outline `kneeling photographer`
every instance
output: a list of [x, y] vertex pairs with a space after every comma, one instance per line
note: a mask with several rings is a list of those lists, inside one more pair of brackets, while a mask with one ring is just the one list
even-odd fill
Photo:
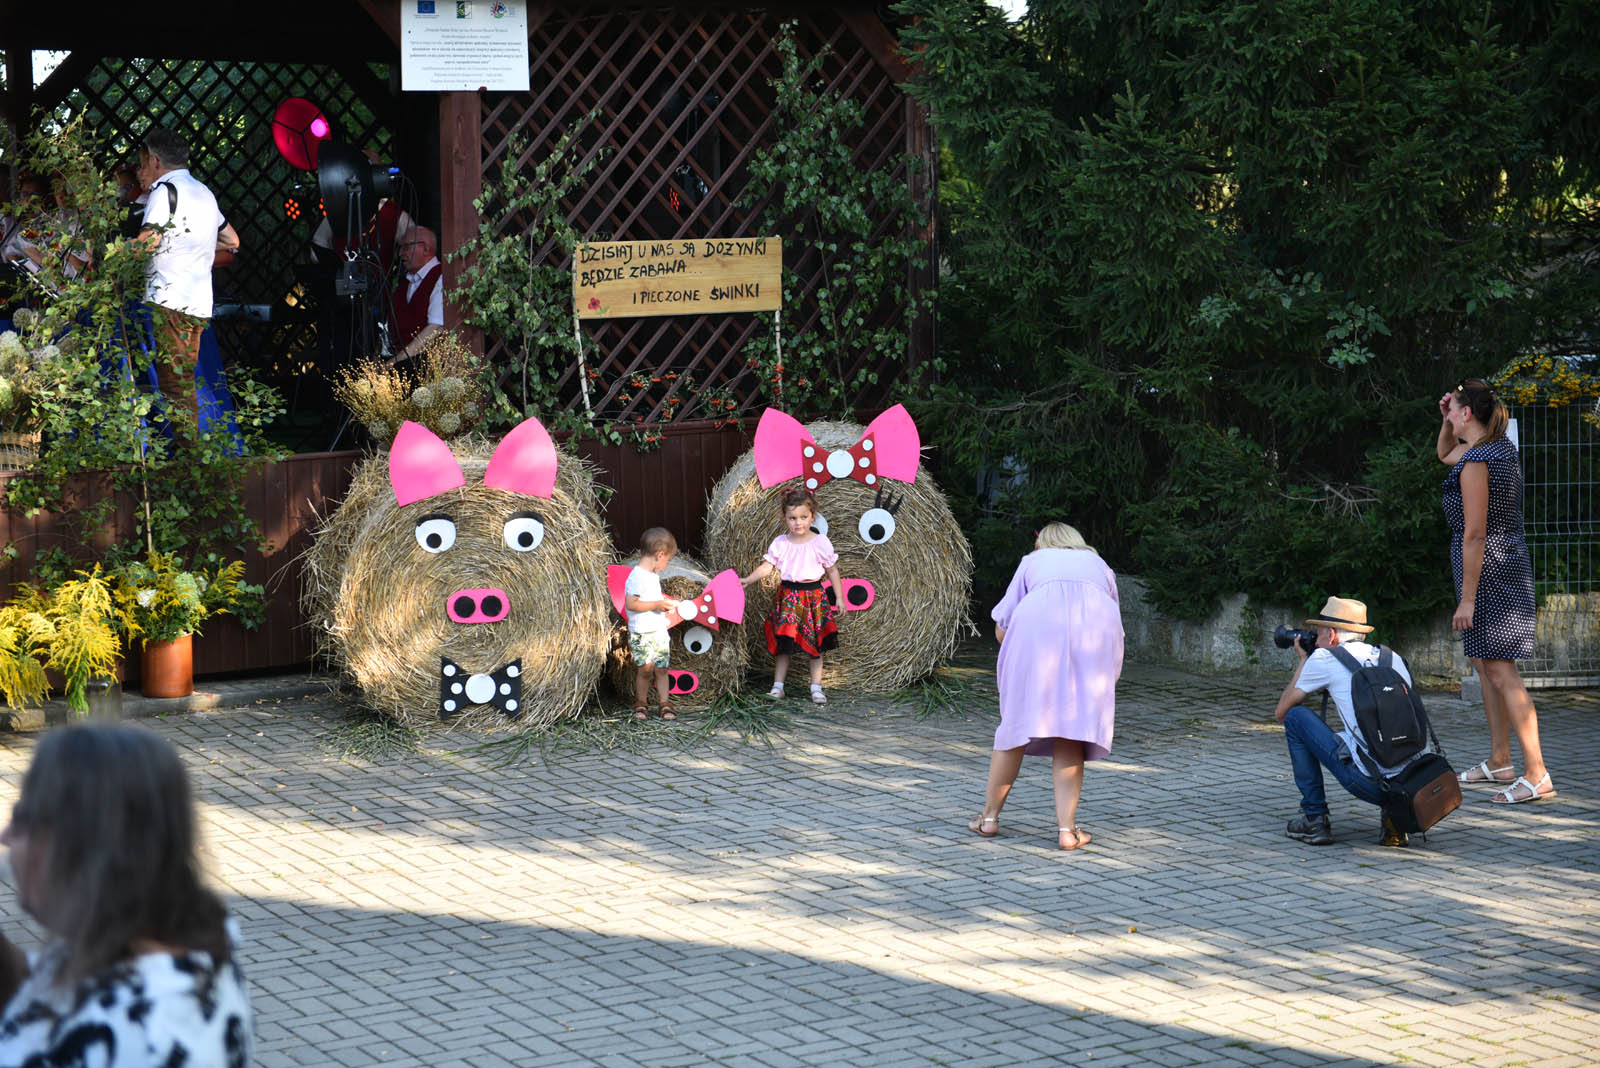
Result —
[[[1430, 751], [1426, 718], [1416, 701], [1419, 723], [1407, 738], [1383, 740], [1377, 747], [1399, 763], [1382, 765], [1360, 724], [1351, 691], [1357, 671], [1380, 664], [1381, 649], [1365, 640], [1372, 632], [1364, 602], [1331, 596], [1319, 614], [1304, 621], [1308, 631], [1291, 631], [1281, 627], [1275, 637], [1281, 647], [1292, 644], [1299, 662], [1275, 709], [1275, 719], [1283, 724], [1295, 780], [1301, 794], [1301, 816], [1288, 822], [1287, 836], [1314, 846], [1333, 842], [1322, 771], [1325, 766], [1349, 793], [1370, 804], [1385, 806], [1386, 780], [1404, 775], [1410, 766], [1426, 758]], [[1337, 732], [1304, 703], [1308, 696], [1324, 690], [1339, 713], [1340, 728]], [[1409, 837], [1385, 809], [1381, 818], [1383, 846], [1406, 846]], [[1388, 664], [1410, 690], [1412, 676], [1400, 655], [1391, 652]]]

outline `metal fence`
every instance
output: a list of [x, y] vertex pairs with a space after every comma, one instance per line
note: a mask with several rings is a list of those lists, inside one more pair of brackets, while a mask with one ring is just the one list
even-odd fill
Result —
[[1519, 665], [1529, 687], [1600, 685], [1600, 511], [1596, 507], [1596, 484], [1600, 477], [1600, 427], [1592, 421], [1600, 410], [1592, 400], [1559, 407], [1521, 406], [1510, 409], [1525, 480], [1524, 516], [1525, 535], [1532, 559], [1538, 615], [1535, 656]]

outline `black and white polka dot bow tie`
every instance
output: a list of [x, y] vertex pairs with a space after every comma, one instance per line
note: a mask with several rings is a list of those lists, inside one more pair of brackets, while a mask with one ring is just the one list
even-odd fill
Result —
[[513, 720], [521, 717], [522, 709], [521, 665], [520, 658], [492, 673], [469, 673], [447, 658], [441, 656], [440, 693], [440, 719], [449, 719], [471, 705], [492, 705]]

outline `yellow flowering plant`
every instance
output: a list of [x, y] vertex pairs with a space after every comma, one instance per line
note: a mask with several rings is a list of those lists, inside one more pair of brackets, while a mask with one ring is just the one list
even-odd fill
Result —
[[127, 629], [127, 620], [118, 607], [111, 580], [96, 565], [46, 589], [23, 585], [15, 599], [0, 607], [0, 693], [9, 707], [20, 708], [30, 701], [41, 702], [50, 694], [45, 669], [55, 670], [63, 677], [68, 705], [79, 714], [87, 712], [86, 686], [90, 678], [113, 675], [123, 651], [118, 631]]
[[[1600, 376], [1580, 370], [1567, 360], [1549, 355], [1531, 354], [1514, 358], [1498, 371], [1494, 378], [1498, 394], [1508, 405], [1563, 407], [1576, 403], [1595, 404], [1600, 395]], [[1593, 409], [1581, 417], [1592, 425], [1600, 426], [1600, 418]]]
[[129, 561], [114, 573], [114, 597], [129, 636], [149, 642], [172, 641], [186, 634], [198, 634], [205, 619], [218, 614], [234, 614], [250, 630], [259, 625], [264, 608], [264, 589], [242, 582], [245, 564], [241, 561], [225, 562], [213, 554], [206, 556], [204, 565], [190, 571], [175, 554], [152, 552], [145, 559]]

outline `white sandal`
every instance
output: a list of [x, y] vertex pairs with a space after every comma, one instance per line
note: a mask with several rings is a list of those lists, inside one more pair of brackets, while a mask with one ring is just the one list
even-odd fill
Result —
[[813, 683], [810, 687], [810, 698], [813, 704], [822, 705], [827, 703], [827, 698], [821, 685]]
[[[1499, 768], [1490, 769], [1486, 760], [1458, 775], [1458, 784], [1463, 785], [1494, 785], [1504, 787], [1511, 785], [1515, 780], [1504, 780], [1497, 777], [1499, 773], [1508, 772], [1514, 770], [1511, 765]], [[1472, 777], [1476, 772], [1479, 777]]]
[[[1557, 793], [1553, 786], [1550, 775], [1547, 771], [1538, 783], [1531, 782], [1521, 775], [1512, 783], [1505, 785], [1488, 799], [1492, 804], [1509, 805], [1535, 802], [1556, 797]], [[1516, 796], [1519, 788], [1529, 791], [1526, 796]], [[1547, 785], [1551, 787], [1547, 792], [1541, 793], [1540, 789]]]

